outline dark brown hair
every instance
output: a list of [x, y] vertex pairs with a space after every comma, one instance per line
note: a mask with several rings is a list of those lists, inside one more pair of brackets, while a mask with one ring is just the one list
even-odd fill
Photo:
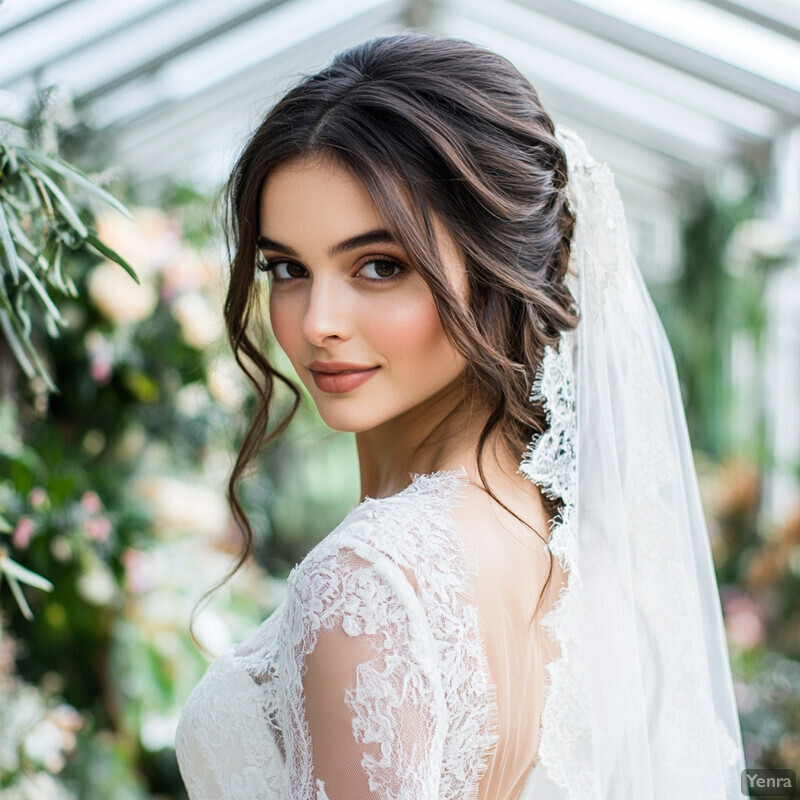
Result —
[[[487, 444], [494, 435], [519, 459], [534, 434], [547, 428], [543, 408], [529, 401], [531, 386], [546, 345], [556, 345], [561, 332], [575, 327], [580, 319], [565, 281], [574, 220], [566, 204], [567, 165], [552, 122], [531, 83], [505, 58], [463, 40], [411, 32], [372, 38], [337, 54], [325, 69], [302, 78], [269, 112], [242, 151], [227, 187], [231, 264], [230, 280], [224, 309], [228, 335], [235, 357], [257, 390], [256, 408], [229, 480], [228, 501], [246, 539], [232, 574], [242, 565], [252, 549], [253, 531], [237, 496], [236, 486], [261, 449], [288, 427], [302, 396], [290, 380], [272, 367], [250, 330], [257, 305], [256, 264], [258, 250], [260, 198], [265, 179], [277, 166], [293, 158], [315, 155], [333, 157], [362, 180], [386, 225], [431, 289], [445, 334], [466, 359], [465, 384], [491, 411], [477, 443], [480, 478], [486, 483], [481, 457]], [[438, 257], [431, 215], [443, 221], [465, 260], [470, 299], [466, 309], [453, 293]], [[293, 393], [292, 407], [267, 436], [277, 379]], [[552, 517], [557, 508], [553, 498], [544, 498]], [[489, 494], [509, 510], [489, 489]]]

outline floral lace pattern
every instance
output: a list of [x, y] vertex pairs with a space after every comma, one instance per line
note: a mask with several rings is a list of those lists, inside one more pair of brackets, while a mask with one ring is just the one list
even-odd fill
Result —
[[541, 715], [542, 730], [538, 751], [539, 761], [555, 784], [572, 789], [571, 798], [596, 796], [591, 757], [592, 744], [591, 731], [585, 711], [588, 703], [585, 690], [587, 678], [580, 663], [569, 658], [580, 635], [575, 607], [578, 594], [574, 587], [581, 581], [576, 526], [577, 481], [577, 420], [574, 378], [576, 352], [574, 334], [565, 331], [560, 338], [558, 349], [547, 347], [532, 387], [530, 401], [541, 403], [546, 415], [547, 430], [533, 438], [523, 457], [518, 471], [539, 486], [545, 495], [560, 502], [560, 511], [552, 521], [548, 549], [569, 572], [556, 604], [540, 623], [559, 646], [562, 657], [551, 661], [546, 668], [550, 678], [550, 688], [544, 699]]
[[[324, 633], [334, 631], [369, 642], [373, 656], [356, 664], [356, 683], [345, 688], [343, 701], [352, 714], [352, 736], [362, 749], [361, 765], [377, 798], [473, 798], [497, 741], [497, 711], [476, 608], [469, 603], [474, 568], [453, 526], [450, 512], [467, 477], [465, 469], [413, 476], [413, 484], [391, 498], [365, 499], [289, 573], [286, 599], [251, 638], [213, 663], [185, 706], [176, 741], [179, 761], [191, 800], [282, 798], [328, 800], [324, 779], [314, 778], [311, 735], [305, 718], [303, 675], [306, 660]], [[413, 718], [413, 738], [404, 741], [404, 719]]]

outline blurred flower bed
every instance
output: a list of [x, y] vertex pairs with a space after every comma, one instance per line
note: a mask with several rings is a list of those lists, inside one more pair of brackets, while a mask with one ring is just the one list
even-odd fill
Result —
[[795, 514], [779, 526], [762, 531], [757, 522], [760, 499], [760, 472], [756, 464], [742, 457], [735, 457], [716, 464], [698, 458], [698, 470], [717, 572], [748, 767], [791, 768], [800, 774], [800, 503]]
[[[769, 217], [769, 181], [758, 164], [732, 164], [693, 197], [693, 211], [684, 219], [682, 269], [660, 308], [676, 357], [717, 574], [748, 767], [789, 768], [800, 774], [800, 495], [791, 511], [780, 521], [767, 521], [762, 494], [769, 471], [777, 467], [767, 429], [784, 421], [767, 419], [766, 397], [781, 387], [763, 388], [772, 376], [762, 371], [769, 358], [767, 288], [779, 271], [798, 263], [790, 229]], [[736, 345], [750, 353], [753, 371], [748, 380], [734, 380]], [[786, 465], [800, 476], [800, 464]]]
[[[222, 316], [224, 276], [210, 223], [211, 200], [177, 188], [163, 210], [136, 208], [131, 222], [113, 210], [95, 220], [99, 237], [136, 267], [141, 286], [115, 264], [68, 263], [79, 293], [60, 302], [70, 327], [48, 344], [50, 369], [60, 393], [33, 393], [28, 403], [0, 402], [0, 540], [8, 558], [53, 582], [52, 592], [23, 588], [33, 616], [27, 620], [6, 586], [0, 587], [0, 799], [69, 798], [84, 800], [185, 797], [173, 750], [175, 729], [182, 705], [209, 662], [190, 639], [189, 620], [196, 603], [233, 565], [242, 540], [225, 503], [228, 473], [253, 400], [225, 341]], [[276, 485], [287, 498], [305, 466], [298, 459], [304, 439], [318, 441], [318, 466], [348, 460], [347, 441], [323, 434], [308, 407], [296, 420], [295, 435], [265, 454], [257, 479], [243, 486], [240, 495], [258, 536], [255, 558], [200, 609], [193, 629], [201, 646], [214, 656], [251, 632], [281, 601], [289, 568], [348, 510], [347, 490], [357, 486], [355, 473], [334, 469], [332, 481], [318, 481], [303, 507], [275, 503]]]

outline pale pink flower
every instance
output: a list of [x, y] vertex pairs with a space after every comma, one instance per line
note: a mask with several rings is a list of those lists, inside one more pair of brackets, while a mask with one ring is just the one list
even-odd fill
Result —
[[763, 611], [759, 604], [747, 595], [738, 591], [724, 596], [724, 609], [725, 625], [729, 641], [742, 649], [751, 649], [764, 642], [766, 632], [763, 617]]
[[31, 489], [28, 496], [28, 501], [34, 509], [38, 509], [44, 504], [47, 499], [47, 492], [41, 487], [38, 486]]
[[153, 314], [158, 303], [158, 292], [153, 282], [148, 280], [140, 273], [141, 282], [137, 284], [121, 267], [114, 263], [106, 261], [93, 268], [89, 273], [86, 282], [89, 297], [94, 305], [105, 317], [121, 326], [140, 322]]
[[84, 721], [80, 713], [72, 706], [65, 703], [62, 703], [50, 712], [50, 716], [53, 721], [62, 731], [73, 733], [82, 728]]
[[90, 490], [83, 494], [80, 501], [82, 509], [90, 514], [97, 514], [102, 508], [102, 503], [97, 493]]
[[93, 380], [99, 385], [103, 385], [109, 382], [112, 372], [111, 364], [109, 362], [96, 360], [92, 360], [90, 367], [90, 373]]
[[207, 254], [182, 246], [165, 265], [162, 272], [162, 297], [169, 302], [182, 293], [202, 289], [214, 276], [213, 263]]
[[28, 546], [33, 535], [36, 530], [36, 523], [30, 517], [22, 516], [19, 519], [12, 535], [12, 543], [15, 548], [20, 549], [26, 549]]
[[85, 520], [83, 527], [88, 538], [99, 542], [106, 541], [111, 533], [112, 527], [111, 521], [106, 516], [97, 516]]
[[87, 334], [85, 341], [86, 348], [90, 363], [90, 373], [97, 384], [104, 384], [109, 381], [112, 373], [114, 354], [114, 349], [112, 343], [97, 331], [92, 331]]
[[142, 552], [132, 548], [128, 548], [122, 554], [121, 559], [125, 570], [126, 584], [130, 592], [135, 595], [141, 595], [152, 587], [152, 579], [147, 569], [146, 560]]

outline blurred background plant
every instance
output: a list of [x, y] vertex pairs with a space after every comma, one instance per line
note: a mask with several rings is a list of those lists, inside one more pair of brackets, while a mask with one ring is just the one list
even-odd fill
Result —
[[[789, 767], [800, 773], [800, 497], [795, 498], [793, 511], [776, 521], [764, 513], [766, 475], [776, 464], [768, 432], [769, 358], [767, 287], [774, 276], [797, 261], [797, 245], [786, 228], [764, 215], [769, 196], [763, 169], [752, 163], [735, 165], [686, 202], [687, 213], [683, 225], [681, 268], [673, 280], [653, 291], [676, 358], [721, 595], [748, 766]], [[754, 371], [737, 377], [734, 358], [744, 350]], [[800, 463], [794, 463], [795, 474], [800, 478]]]
[[[25, 120], [0, 119], [0, 280], [0, 328], [4, 335], [3, 340], [28, 378], [39, 377], [50, 392], [56, 390], [31, 338], [43, 330], [55, 338], [66, 321], [50, 294], [48, 284], [63, 295], [76, 297], [77, 290], [74, 279], [63, 271], [65, 251], [99, 253], [120, 265], [138, 282], [135, 271], [85, 223], [69, 196], [72, 190], [77, 189], [116, 208], [122, 215], [129, 216], [128, 209], [99, 185], [102, 176], [88, 176], [61, 158], [55, 150], [53, 123], [45, 112], [52, 92], [48, 90], [38, 96]], [[39, 302], [35, 311], [29, 305], [31, 296]], [[64, 179], [70, 182], [70, 190], [64, 184]]]

